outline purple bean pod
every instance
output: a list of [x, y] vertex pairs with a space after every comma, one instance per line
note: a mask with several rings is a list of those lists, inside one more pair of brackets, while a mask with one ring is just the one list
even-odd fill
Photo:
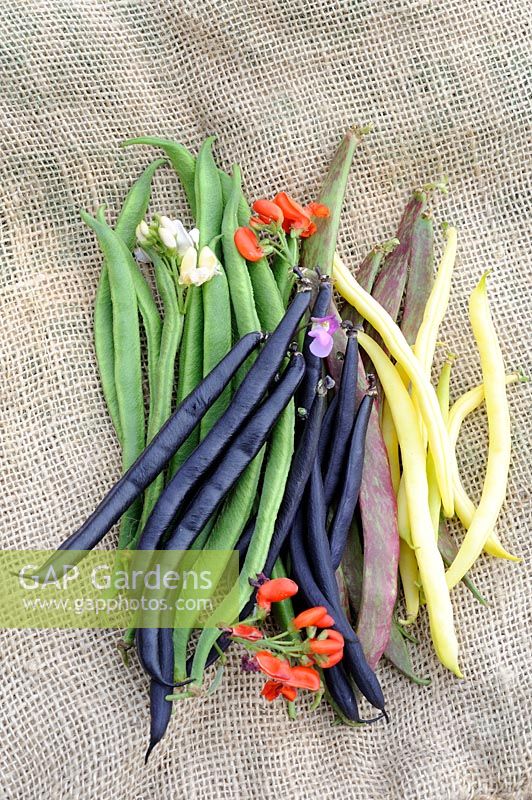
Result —
[[[397, 574], [399, 551], [399, 538], [397, 526], [397, 505], [392, 483], [387, 455], [379, 425], [378, 408], [374, 405], [371, 413], [366, 436], [366, 447], [359, 500], [359, 506], [362, 523], [364, 543], [363, 577], [360, 608], [357, 623], [357, 632], [369, 664], [374, 669], [389, 639], [397, 593]], [[357, 396], [362, 396], [367, 390], [367, 380], [362, 362], [359, 356], [357, 383]], [[334, 350], [341, 353], [345, 347], [346, 337], [344, 332], [337, 331]], [[328, 363], [329, 372], [332, 365]]]

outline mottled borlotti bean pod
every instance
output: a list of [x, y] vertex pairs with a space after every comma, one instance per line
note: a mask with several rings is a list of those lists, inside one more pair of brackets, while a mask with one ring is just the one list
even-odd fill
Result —
[[[420, 191], [414, 193], [407, 205], [400, 221], [396, 236], [399, 243], [384, 259], [378, 276], [373, 283], [370, 289], [366, 289], [387, 312], [393, 320], [397, 321], [403, 295], [407, 282], [415, 227], [416, 223], [425, 207], [427, 198], [424, 192]], [[379, 335], [369, 327], [368, 331], [372, 336], [376, 336], [378, 343], [382, 342]]]
[[317, 233], [305, 240], [301, 255], [303, 267], [311, 269], [319, 266], [324, 274], [331, 276], [342, 207], [352, 161], [358, 146], [370, 129], [368, 125], [367, 127], [354, 127], [349, 130], [340, 144], [332, 160], [321, 190], [318, 196], [318, 202], [327, 206], [330, 211], [329, 217], [317, 221]]

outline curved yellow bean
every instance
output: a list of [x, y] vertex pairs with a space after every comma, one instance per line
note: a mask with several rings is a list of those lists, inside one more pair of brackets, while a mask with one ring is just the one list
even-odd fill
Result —
[[407, 614], [406, 619], [399, 620], [401, 624], [405, 625], [412, 624], [417, 618], [419, 611], [420, 604], [419, 587], [419, 570], [415, 554], [412, 548], [404, 541], [400, 539], [399, 564], [399, 569], [405, 600], [405, 605]]
[[[484, 399], [484, 385], [480, 384], [462, 395], [453, 405], [449, 413], [448, 430], [452, 447], [455, 449], [461, 426], [466, 416], [480, 406]], [[456, 470], [454, 476], [455, 502], [455, 509], [458, 517], [467, 530], [472, 521], [476, 508], [468, 496], [462, 484], [456, 464]], [[507, 551], [500, 541], [495, 531], [493, 531], [484, 546], [484, 551], [493, 556], [517, 562], [521, 560]], [[517, 373], [506, 375], [505, 382], [508, 385], [521, 381], [522, 377]]]
[[408, 505], [404, 475], [404, 471], [401, 477], [397, 494], [397, 515], [398, 531], [400, 538], [412, 548], [413, 547], [410, 522], [409, 518]]
[[[410, 527], [404, 482], [400, 470], [399, 445], [396, 431], [388, 401], [384, 397], [381, 425], [383, 440], [387, 450], [393, 487], [397, 498], [397, 519], [399, 536], [412, 549], [412, 543]], [[408, 378], [400, 368], [397, 370], [405, 386], [408, 387]]]
[[398, 441], [396, 432], [388, 402], [384, 399], [383, 404], [381, 424], [381, 430], [385, 447], [387, 452], [393, 489], [396, 495], [399, 489], [400, 475], [400, 469]]
[[361, 287], [343, 264], [336, 254], [333, 265], [333, 272], [338, 290], [345, 298], [378, 331], [390, 352], [406, 372], [416, 393], [421, 415], [427, 430], [428, 439], [433, 455], [444, 512], [448, 516], [452, 516], [454, 508], [453, 501], [452, 465], [454, 456], [439, 409], [435, 391], [403, 335], [388, 313]]
[[414, 346], [414, 352], [427, 376], [429, 377], [433, 361], [438, 335], [439, 327], [444, 317], [448, 304], [453, 270], [456, 257], [457, 241], [457, 233], [454, 227], [448, 226], [445, 231], [446, 243], [444, 251], [431, 292], [427, 301], [422, 322], [419, 328]]
[[[438, 539], [441, 505], [441, 499], [436, 477], [435, 467], [430, 447], [427, 456], [427, 470], [428, 492], [429, 508], [435, 537]], [[442, 366], [436, 390], [436, 394], [444, 423], [446, 424], [449, 412], [450, 375], [453, 362], [453, 358], [449, 356]], [[456, 497], [455, 499], [455, 509], [456, 507]]]
[[365, 333], [359, 332], [358, 341], [370, 357], [375, 368], [390, 406], [401, 449], [404, 479], [413, 544], [421, 581], [426, 600], [432, 637], [437, 655], [443, 664], [457, 675], [461, 676], [458, 664], [458, 644], [454, 628], [452, 607], [445, 579], [445, 569], [433, 534], [428, 504], [428, 490], [426, 474], [426, 455], [419, 427], [417, 415], [410, 396], [393, 364], [376, 342]]
[[[412, 542], [410, 525], [404, 481], [404, 476], [400, 475], [399, 482], [396, 490], [397, 502], [397, 511], [398, 533], [402, 540], [412, 549]], [[403, 369], [400, 365], [396, 364], [395, 367], [404, 385], [408, 390], [410, 383], [408, 377]], [[389, 409], [389, 405], [385, 398], [385, 404]], [[395, 427], [394, 425], [394, 432], [396, 437]]]
[[[446, 241], [444, 252], [437, 271], [436, 277], [425, 308], [422, 322], [419, 328], [414, 346], [414, 352], [424, 371], [429, 381], [438, 337], [439, 328], [448, 306], [453, 271], [456, 258], [457, 242], [457, 233], [455, 227], [447, 227], [445, 231]], [[438, 538], [441, 503], [441, 499], [437, 481], [436, 467], [430, 447], [427, 456], [427, 476], [429, 488], [429, 504], [435, 537]], [[443, 365], [439, 384], [441, 397], [436, 393], [444, 422], [449, 409], [449, 391], [450, 365]], [[427, 442], [426, 426], [422, 425], [423, 442]], [[416, 393], [412, 392], [415, 408], [419, 407]]]
[[487, 273], [485, 273], [472, 293], [469, 302], [469, 316], [479, 352], [482, 371], [489, 432], [488, 454], [485, 480], [479, 504], [474, 514], [467, 532], [457, 554], [446, 575], [447, 584], [450, 589], [457, 584], [474, 563], [494, 529], [497, 518], [505, 499], [511, 451], [511, 439], [510, 418], [506, 394], [504, 364], [502, 354], [490, 312], [486, 285]]
[[[484, 400], [484, 384], [479, 384], [466, 392], [457, 399], [450, 408], [448, 416], [447, 426], [452, 447], [456, 446], [461, 427], [466, 417], [480, 406]], [[521, 382], [526, 379], [519, 373], [510, 373], [505, 375], [504, 382], [506, 386]]]

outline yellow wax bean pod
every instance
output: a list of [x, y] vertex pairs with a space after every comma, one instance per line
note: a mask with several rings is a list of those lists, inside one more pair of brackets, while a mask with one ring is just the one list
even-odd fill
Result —
[[405, 486], [404, 471], [400, 480], [397, 495], [397, 512], [398, 532], [401, 539], [411, 547], [413, 546], [409, 516], [406, 490]]
[[[457, 233], [455, 227], [447, 226], [445, 230], [446, 244], [428, 300], [414, 346], [414, 351], [426, 376], [430, 380], [431, 372], [440, 326], [448, 306], [453, 271], [456, 258], [457, 242]], [[433, 456], [430, 447], [427, 456], [427, 475], [429, 487], [429, 504], [435, 537], [438, 537], [441, 502]], [[436, 390], [440, 409], [444, 422], [449, 408], [449, 388], [450, 366], [446, 369], [445, 364], [440, 379], [441, 386], [440, 393]], [[424, 444], [427, 440], [426, 428], [422, 423], [421, 427]], [[420, 407], [414, 390], [412, 395], [415, 407]]]
[[454, 627], [452, 606], [445, 578], [445, 569], [433, 534], [428, 502], [428, 488], [426, 474], [426, 455], [415, 409], [409, 394], [395, 367], [379, 345], [365, 333], [359, 332], [358, 337], [359, 343], [371, 358], [390, 406], [401, 449], [404, 479], [413, 544], [422, 586], [428, 609], [431, 634], [437, 655], [442, 663], [461, 678], [458, 662], [458, 644]]
[[[441, 506], [441, 499], [437, 482], [435, 467], [430, 448], [427, 455], [427, 476], [429, 491], [429, 506], [435, 537], [438, 538]], [[454, 357], [449, 355], [442, 367], [436, 390], [439, 405], [444, 423], [447, 424], [449, 409], [450, 375]], [[456, 507], [456, 497], [455, 499], [455, 509]]]
[[405, 606], [407, 614], [406, 619], [399, 620], [401, 624], [405, 625], [412, 624], [417, 618], [419, 611], [420, 604], [419, 587], [419, 570], [415, 554], [413, 550], [404, 540], [400, 540], [399, 563], [399, 571], [405, 599]]
[[456, 258], [457, 240], [457, 233], [454, 227], [448, 226], [445, 230], [446, 244], [433, 286], [426, 305], [422, 323], [417, 334], [414, 346], [414, 351], [426, 375], [430, 376], [440, 325], [447, 309], [450, 292], [452, 275]]
[[469, 297], [469, 316], [479, 351], [483, 379], [485, 400], [488, 420], [488, 454], [485, 480], [480, 500], [459, 550], [446, 575], [447, 584], [450, 589], [457, 584], [474, 563], [492, 533], [506, 494], [511, 448], [510, 418], [507, 400], [503, 357], [491, 315], [487, 293], [487, 271]]
[[[393, 454], [390, 462], [390, 466], [392, 477], [392, 483], [397, 499], [397, 512], [398, 532], [402, 540], [412, 549], [412, 543], [405, 489], [403, 476], [401, 476], [400, 471], [399, 446], [396, 432], [388, 402], [384, 397], [382, 421], [381, 425], [384, 443], [388, 450], [388, 443]], [[397, 371], [404, 385], [408, 389], [409, 385], [409, 381], [408, 377], [402, 368], [396, 364]], [[396, 457], [397, 463], [391, 464]]]
[[[480, 406], [484, 400], [484, 385], [480, 384], [463, 394], [453, 405], [449, 413], [448, 423], [448, 430], [451, 444], [455, 449], [461, 426], [466, 416]], [[468, 496], [462, 484], [457, 467], [454, 476], [455, 502], [455, 509], [458, 517], [466, 529], [470, 527], [476, 508]], [[495, 531], [493, 531], [484, 546], [484, 551], [493, 556], [517, 562], [521, 560], [510, 553], [504, 548]], [[506, 386], [522, 381], [522, 376], [516, 372], [506, 376], [505, 380]]]
[[397, 435], [388, 402], [384, 399], [383, 403], [381, 425], [381, 430], [383, 439], [387, 452], [393, 489], [397, 496], [400, 480], [400, 471], [399, 452]]
[[427, 430], [428, 439], [433, 455], [444, 512], [448, 516], [452, 516], [454, 509], [453, 497], [452, 466], [454, 452], [450, 446], [447, 431], [442, 419], [434, 389], [403, 335], [388, 313], [361, 287], [343, 264], [337, 255], [335, 255], [333, 270], [337, 288], [342, 295], [379, 333], [390, 352], [406, 372], [416, 393], [423, 422]]

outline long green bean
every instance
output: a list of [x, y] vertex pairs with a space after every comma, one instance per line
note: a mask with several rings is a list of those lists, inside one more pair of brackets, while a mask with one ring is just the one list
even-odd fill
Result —
[[[220, 272], [202, 285], [203, 311], [203, 376], [209, 373], [221, 360], [231, 348], [231, 310], [227, 278], [221, 265]], [[223, 197], [218, 171], [212, 153], [213, 137], [208, 137], [202, 145], [196, 163], [195, 174], [196, 222], [200, 232], [199, 245], [200, 251], [205, 246], [215, 247], [213, 240], [220, 236], [223, 212]], [[202, 439], [228, 406], [232, 390], [228, 386], [205, 415], [201, 423], [200, 435]]]
[[[141, 316], [146, 338], [148, 362], [149, 397], [149, 419], [155, 415], [156, 389], [158, 379], [157, 374], [161, 337], [162, 325], [158, 310], [148, 284], [135, 260], [130, 255], [127, 260], [135, 289], [137, 306]], [[142, 504], [139, 499], [125, 513], [121, 521], [118, 546], [118, 550], [129, 546], [136, 540], [139, 531], [138, 524], [142, 509]], [[122, 222], [119, 229], [123, 231], [127, 241], [131, 241], [129, 228], [135, 216], [132, 216], [127, 224]], [[102, 206], [98, 211], [98, 220], [106, 225]], [[138, 213], [140, 213], [143, 204], [138, 202]], [[139, 456], [143, 448], [137, 453]]]
[[[114, 375], [118, 407], [122, 428], [122, 463], [124, 471], [128, 469], [143, 449], [145, 444], [145, 429], [141, 365], [140, 336], [137, 301], [137, 294], [132, 266], [132, 257], [123, 240], [107, 225], [93, 218], [85, 212], [81, 212], [81, 216], [88, 226], [95, 232], [107, 263], [113, 315]], [[128, 515], [120, 530], [119, 546], [124, 548], [134, 535], [139, 514], [139, 509], [132, 506]]]
[[176, 142], [151, 136], [133, 138], [123, 142], [121, 146], [125, 147], [133, 145], [147, 145], [161, 148], [165, 153], [177, 174], [183, 187], [194, 218], [196, 215], [196, 209], [195, 186], [194, 176], [196, 160], [186, 147]]
[[[139, 267], [135, 260], [130, 256], [128, 263], [136, 292], [137, 302], [146, 336], [148, 363], [148, 376], [150, 389], [149, 398], [149, 414], [153, 416], [153, 407], [155, 395], [153, 388], [156, 384], [157, 378], [157, 366], [159, 355], [162, 328], [162, 324], [158, 310], [150, 288]], [[97, 218], [101, 223], [106, 224], [102, 206], [98, 211]]]
[[276, 282], [284, 304], [286, 306], [288, 302], [295, 278], [293, 271], [293, 267], [297, 266], [299, 261], [299, 243], [297, 239], [290, 237], [287, 241], [287, 247], [289, 255], [289, 260], [279, 254], [275, 257], [272, 266], [272, 272]]
[[[256, 311], [263, 330], [272, 331], [276, 326], [284, 313], [285, 307], [274, 276], [267, 259], [264, 258], [248, 266], [249, 275], [251, 282]], [[239, 226], [248, 225], [251, 213], [247, 202], [240, 187], [237, 210], [237, 221]], [[229, 177], [222, 172], [220, 176], [223, 192], [227, 191]], [[233, 189], [234, 183], [230, 182]]]
[[[154, 385], [150, 385], [150, 390], [154, 395], [153, 409], [148, 419], [147, 442], [151, 441], [169, 417], [171, 412], [172, 397], [174, 382], [175, 362], [183, 331], [184, 317], [180, 310], [174, 280], [164, 260], [157, 254], [153, 252], [150, 256], [154, 265], [156, 285], [164, 306], [164, 316], [159, 357]], [[164, 485], [164, 475], [162, 472], [148, 488], [145, 494], [142, 514], [137, 539]], [[136, 546], [136, 539], [131, 545]]]
[[94, 341], [101, 386], [111, 420], [121, 446], [123, 446], [123, 435], [114, 375], [115, 349], [113, 339], [113, 322], [112, 303], [107, 264], [104, 260], [101, 272], [96, 295], [94, 309]]
[[[179, 359], [179, 372], [177, 388], [177, 402], [180, 403], [193, 390], [203, 377], [203, 305], [201, 287], [195, 286], [190, 286], [187, 291], [186, 305], [187, 307]], [[198, 444], [200, 431], [198, 426], [190, 435], [170, 462], [169, 477], [173, 476], [178, 469]]]
[[[196, 159], [185, 146], [178, 143], [156, 137], [147, 136], [134, 138], [123, 142], [121, 146], [140, 145], [147, 145], [161, 148], [166, 154], [170, 162], [174, 168], [184, 188], [193, 216], [196, 216], [196, 204], [194, 182], [194, 174]], [[219, 170], [219, 177], [221, 185], [224, 204], [227, 204], [229, 196], [232, 190], [232, 179], [223, 170]], [[250, 214], [248, 205], [243, 195], [239, 204], [239, 212], [240, 226], [248, 223]]]
[[[114, 354], [112, 305], [107, 264], [104, 260], [98, 285], [94, 309], [94, 336], [96, 353], [103, 393], [118, 439], [122, 445], [122, 431], [114, 378]], [[124, 241], [129, 250], [133, 248], [135, 241], [135, 229], [144, 216], [149, 202], [153, 177], [157, 169], [165, 163], [165, 159], [157, 159], [145, 169], [133, 185], [126, 196], [115, 226], [115, 231]]]
[[266, 331], [272, 331], [277, 324], [285, 308], [284, 302], [279, 290], [272, 271], [266, 259], [262, 259], [248, 266], [255, 300], [255, 306], [258, 314], [262, 329]]
[[234, 234], [239, 226], [238, 212], [242, 198], [241, 175], [239, 166], [235, 164], [233, 168], [232, 187], [225, 206], [222, 224], [222, 242], [224, 261], [235, 318], [238, 335], [241, 337], [251, 331], [260, 330], [260, 323], [255, 307], [255, 300], [251, 281], [245, 260], [239, 253], [234, 242]]
[[[220, 272], [202, 286], [203, 292], [203, 308], [204, 318], [203, 341], [203, 376], [207, 375], [222, 359], [229, 351], [232, 345], [231, 320], [231, 310], [227, 280], [225, 273], [221, 267]], [[229, 385], [211, 406], [203, 418], [201, 424], [201, 438], [203, 438], [213, 425], [225, 411], [231, 399], [231, 386]]]

